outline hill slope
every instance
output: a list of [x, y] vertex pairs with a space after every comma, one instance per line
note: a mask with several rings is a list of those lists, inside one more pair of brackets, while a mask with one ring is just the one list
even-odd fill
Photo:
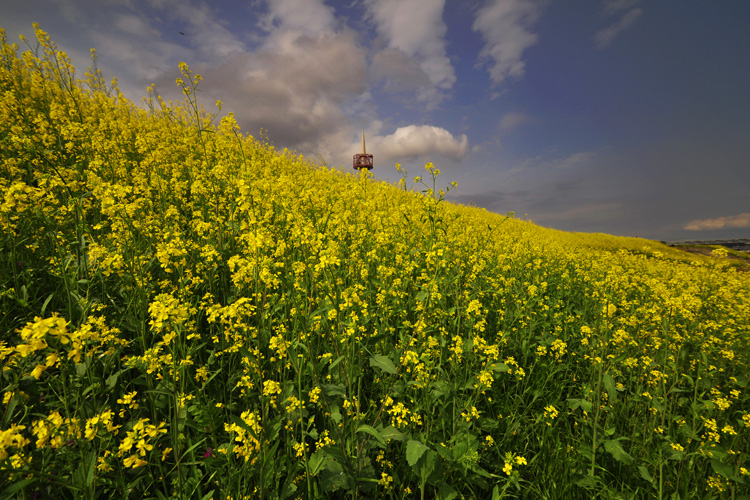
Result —
[[198, 77], [182, 66], [185, 103], [164, 103], [154, 92], [137, 108], [93, 72], [79, 83], [66, 57], [39, 31], [40, 53], [20, 55], [3, 40], [0, 74], [0, 185], [1, 189], [0, 358], [3, 362], [3, 415], [0, 444], [0, 487], [6, 494], [98, 498], [124, 495], [134, 498], [383, 498], [521, 498], [662, 497], [677, 491], [682, 499], [748, 494], [750, 286], [749, 276], [726, 268], [720, 251], [710, 258], [692, 257], [647, 240], [563, 233], [477, 209], [444, 203], [436, 168], [429, 164], [413, 190], [393, 185], [315, 165], [240, 134], [230, 114], [218, 123], [195, 102]]

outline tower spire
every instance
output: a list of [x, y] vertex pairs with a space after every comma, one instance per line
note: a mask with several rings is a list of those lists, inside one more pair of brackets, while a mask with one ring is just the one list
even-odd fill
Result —
[[353, 168], [356, 170], [361, 171], [361, 169], [371, 170], [373, 167], [373, 154], [366, 154], [365, 137], [365, 133], [363, 128], [362, 135], [362, 153], [353, 155]]

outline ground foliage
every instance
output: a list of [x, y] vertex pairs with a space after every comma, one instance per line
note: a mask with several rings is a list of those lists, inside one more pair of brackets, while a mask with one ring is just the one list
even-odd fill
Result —
[[3, 38], [0, 73], [0, 342], [2, 408], [0, 426], [0, 493], [25, 498], [595, 498], [737, 498], [748, 494], [750, 286], [748, 275], [726, 268], [721, 250], [707, 258], [687, 256], [646, 240], [558, 232], [487, 211], [446, 203], [433, 164], [413, 180], [401, 168], [399, 186], [317, 165], [240, 133], [230, 113], [220, 120], [197, 103], [199, 77], [181, 64], [184, 103], [165, 103], [153, 88], [138, 107], [102, 78], [94, 63], [82, 80], [44, 32], [37, 30], [37, 38], [24, 53]]

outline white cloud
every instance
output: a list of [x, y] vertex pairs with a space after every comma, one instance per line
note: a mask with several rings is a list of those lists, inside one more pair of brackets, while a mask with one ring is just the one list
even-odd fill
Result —
[[[456, 80], [455, 72], [446, 54], [445, 37], [448, 29], [442, 19], [445, 0], [368, 0], [366, 4], [370, 18], [374, 21], [378, 33], [386, 41], [389, 49], [400, 51], [405, 56], [413, 59], [434, 87], [443, 90], [451, 89]], [[416, 85], [422, 85], [421, 77], [416, 75]]]
[[261, 25], [269, 32], [293, 32], [299, 35], [316, 36], [323, 32], [329, 32], [335, 30], [336, 22], [333, 9], [327, 6], [320, 0], [267, 0], [269, 12], [261, 21]]
[[429, 87], [431, 83], [428, 76], [415, 60], [400, 50], [396, 49], [385, 49], [375, 54], [372, 60], [371, 69], [371, 73], [376, 79], [384, 81], [387, 90], [401, 91], [410, 90], [416, 87]]
[[578, 165], [589, 163], [593, 158], [597, 156], [596, 152], [589, 151], [587, 152], [582, 152], [573, 154], [556, 164], [560, 167], [566, 168]]
[[492, 0], [477, 11], [475, 21], [472, 28], [480, 34], [486, 43], [480, 53], [480, 63], [489, 65], [490, 77], [495, 85], [499, 85], [508, 77], [521, 77], [525, 71], [525, 63], [522, 59], [523, 52], [538, 41], [538, 36], [530, 31], [531, 26], [536, 22], [540, 15], [541, 9], [539, 2], [528, 0]]
[[635, 7], [639, 4], [641, 0], [603, 0], [603, 14], [607, 16], [615, 14], [623, 10], [628, 10]]
[[706, 219], [694, 220], [685, 225], [683, 229], [692, 231], [715, 230], [727, 228], [750, 228], [750, 213], [742, 213], [737, 215], [710, 219]]
[[503, 115], [500, 119], [499, 126], [502, 131], [509, 131], [521, 125], [530, 121], [529, 117], [523, 113], [517, 112], [510, 112]]
[[273, 142], [302, 150], [320, 151], [325, 149], [323, 143], [349, 124], [342, 110], [347, 101], [363, 94], [367, 89], [365, 58], [352, 33], [330, 33], [314, 38], [285, 36], [284, 43], [276, 45], [274, 49], [240, 54], [215, 67], [199, 68], [204, 78], [203, 87], [211, 98], [225, 101], [225, 110], [232, 110], [245, 132], [256, 135], [262, 127]]
[[632, 24], [644, 11], [640, 8], [633, 8], [622, 15], [619, 21], [601, 30], [595, 34], [593, 38], [595, 46], [599, 49], [603, 49], [609, 46], [618, 35]]
[[427, 155], [438, 154], [454, 160], [459, 160], [464, 157], [468, 149], [468, 139], [466, 135], [455, 136], [445, 129], [439, 127], [427, 125], [411, 125], [398, 128], [393, 134], [373, 138], [373, 150], [387, 160], [404, 161]]
[[223, 58], [229, 55], [243, 51], [245, 47], [227, 28], [224, 22], [217, 17], [207, 4], [201, 3], [195, 5], [182, 0], [160, 0], [161, 8], [164, 15], [186, 26], [181, 31], [185, 33], [187, 40], [201, 58]]

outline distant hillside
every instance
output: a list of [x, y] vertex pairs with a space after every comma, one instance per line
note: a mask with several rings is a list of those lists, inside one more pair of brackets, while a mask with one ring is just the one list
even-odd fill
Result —
[[742, 238], [738, 239], [730, 239], [708, 240], [692, 240], [668, 243], [667, 244], [674, 247], [685, 246], [703, 245], [707, 246], [711, 245], [716, 246], [722, 246], [739, 251], [750, 252], [750, 238]]

